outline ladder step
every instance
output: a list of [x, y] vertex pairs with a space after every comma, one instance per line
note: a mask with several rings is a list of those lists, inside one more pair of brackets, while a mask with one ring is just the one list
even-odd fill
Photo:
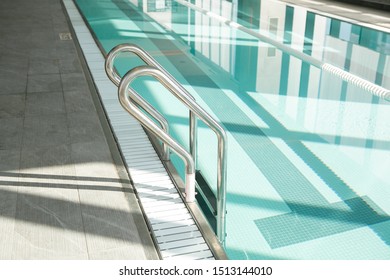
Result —
[[210, 186], [205, 179], [199, 170], [197, 170], [195, 175], [197, 188], [196, 200], [197, 200], [199, 206], [202, 210], [212, 229], [216, 232], [217, 224], [217, 218], [216, 220], [217, 212], [217, 200], [215, 195]]

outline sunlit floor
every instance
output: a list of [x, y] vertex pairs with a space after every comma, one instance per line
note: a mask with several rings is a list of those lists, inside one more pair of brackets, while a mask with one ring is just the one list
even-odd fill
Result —
[[120, 163], [114, 159], [118, 157], [105, 134], [86, 79], [73, 41], [69, 36], [69, 27], [60, 1], [40, 0], [6, 0], [0, 2], [0, 227], [0, 259], [158, 259], [157, 254], [139, 206], [133, 193], [129, 180]]

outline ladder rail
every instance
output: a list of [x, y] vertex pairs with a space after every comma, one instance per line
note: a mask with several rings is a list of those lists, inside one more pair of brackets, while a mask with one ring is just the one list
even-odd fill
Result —
[[[105, 61], [105, 70], [107, 75], [112, 82], [118, 87], [121, 81], [121, 77], [114, 66], [114, 62], [118, 55], [123, 52], [129, 50], [126, 44], [120, 45], [111, 50], [108, 54]], [[157, 121], [165, 132], [169, 135], [169, 125], [165, 117], [161, 114], [158, 111], [136, 92], [134, 92], [131, 95], [132, 98], [137, 105], [140, 106]], [[162, 144], [162, 152], [161, 156], [162, 160], [166, 161], [170, 160], [170, 154], [169, 147], [164, 141]]]
[[[117, 57], [119, 55], [124, 52], [129, 52], [134, 54], [140, 58], [145, 64], [152, 66], [163, 72], [169, 77], [176, 87], [180, 88], [183, 93], [195, 101], [195, 98], [167, 71], [147, 52], [137, 45], [129, 43], [123, 43], [113, 48], [107, 55], [105, 66], [106, 73], [112, 82], [118, 87], [121, 80], [121, 78], [114, 66], [114, 61]], [[137, 94], [131, 96], [133, 96], [135, 100], [139, 104], [160, 123], [161, 127], [169, 134], [169, 126], [165, 118], [160, 114], [141, 97]], [[190, 124], [190, 151], [196, 166], [197, 166], [197, 120], [191, 110], [189, 114]], [[169, 160], [169, 147], [163, 142], [162, 149], [162, 156], [163, 160]]]
[[145, 127], [174, 150], [185, 161], [186, 167], [186, 180], [185, 184], [186, 202], [193, 202], [195, 199], [195, 163], [191, 155], [186, 152], [183, 148], [164, 131], [160, 128], [152, 121], [136, 106], [132, 103], [133, 97], [136, 92], [130, 86], [133, 80], [142, 76], [150, 76], [156, 79], [178, 99], [196, 116], [200, 119], [214, 131], [217, 136], [218, 140], [217, 195], [217, 237], [222, 244], [225, 244], [226, 228], [226, 166], [227, 162], [226, 157], [226, 140], [227, 138], [225, 130], [199, 105], [190, 96], [182, 86], [177, 86], [178, 83], [169, 75], [166, 74], [166, 71], [162, 71], [156, 67], [147, 65], [148, 66], [139, 66], [134, 68], [127, 72], [121, 80], [119, 86], [118, 94], [122, 106], [139, 121]]

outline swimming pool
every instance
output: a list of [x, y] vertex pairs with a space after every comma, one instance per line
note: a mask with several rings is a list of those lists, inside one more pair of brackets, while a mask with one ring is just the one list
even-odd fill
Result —
[[[178, 80], [228, 131], [228, 165], [227, 228], [226, 251], [231, 259], [390, 259], [390, 173], [390, 123], [389, 102], [378, 97], [367, 90], [346, 81], [264, 41], [244, 30], [257, 32], [318, 61], [332, 65], [388, 89], [390, 85], [390, 34], [327, 17], [296, 6], [290, 6], [278, 1], [215, 1], [191, 1], [198, 6], [213, 13], [209, 15], [189, 8], [181, 1], [75, 0], [101, 46], [107, 52], [116, 45], [126, 42], [134, 43], [144, 48]], [[138, 79], [134, 87], [171, 122], [171, 135], [188, 147], [188, 111], [155, 81], [150, 79]], [[212, 132], [200, 123], [198, 166], [212, 186], [216, 186], [216, 139]], [[122, 74], [140, 63], [135, 57], [126, 57], [116, 65]], [[174, 156], [172, 160], [180, 172], [183, 168], [181, 160]], [[240, 30], [234, 27], [234, 23], [245, 28]]]

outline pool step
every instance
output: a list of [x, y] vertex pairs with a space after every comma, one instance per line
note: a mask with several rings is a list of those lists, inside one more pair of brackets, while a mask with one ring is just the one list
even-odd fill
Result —
[[218, 231], [217, 230], [217, 199], [215, 195], [210, 186], [199, 170], [196, 170], [196, 186], [197, 190], [196, 199], [205, 216], [214, 232]]

